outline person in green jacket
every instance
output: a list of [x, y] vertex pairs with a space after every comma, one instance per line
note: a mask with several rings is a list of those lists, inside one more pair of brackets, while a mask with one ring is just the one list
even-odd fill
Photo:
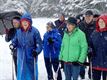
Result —
[[64, 33], [64, 36], [62, 42], [61, 49], [59, 57], [60, 61], [64, 61], [64, 67], [65, 77], [66, 79], [64, 80], [78, 80], [78, 78], [80, 70], [81, 64], [82, 66], [87, 56], [87, 51], [88, 47], [85, 34], [77, 27], [77, 20], [73, 17], [69, 17], [67, 21], [67, 29]]

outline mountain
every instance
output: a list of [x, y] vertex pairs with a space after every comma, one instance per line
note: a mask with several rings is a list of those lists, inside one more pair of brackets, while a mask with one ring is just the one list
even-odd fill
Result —
[[32, 15], [34, 17], [53, 17], [53, 16], [57, 17], [59, 13], [65, 13], [66, 16], [70, 16], [80, 14], [78, 13], [82, 13], [88, 9], [92, 9], [95, 13], [103, 13], [107, 12], [107, 0], [0, 0], [0, 12], [2, 12], [16, 10], [19, 8], [21, 8], [21, 9], [29, 11]]

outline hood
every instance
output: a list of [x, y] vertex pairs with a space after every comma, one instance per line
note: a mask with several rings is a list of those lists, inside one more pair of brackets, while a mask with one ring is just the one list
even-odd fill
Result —
[[21, 26], [22, 30], [26, 31], [27, 31], [31, 28], [32, 24], [32, 19], [30, 14], [26, 12], [26, 13], [23, 14], [21, 18], [21, 21], [25, 20], [29, 22], [29, 27], [25, 30], [24, 29], [21, 23]]
[[30, 23], [32, 26], [32, 21], [31, 14], [26, 12], [26, 13], [23, 14], [21, 18], [21, 21], [23, 19], [27, 19]]
[[[96, 24], [96, 30], [99, 32], [107, 31], [107, 15], [102, 15], [97, 19]], [[103, 19], [106, 25], [106, 27], [101, 29], [98, 24], [99, 19]]]

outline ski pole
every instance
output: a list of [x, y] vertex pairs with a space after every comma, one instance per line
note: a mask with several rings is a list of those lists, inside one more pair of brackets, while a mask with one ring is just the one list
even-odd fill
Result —
[[92, 67], [92, 63], [90, 58], [90, 68], [91, 80], [93, 80], [93, 76]]
[[36, 80], [36, 58], [34, 58], [34, 80]]
[[[13, 59], [13, 55], [12, 56], [12, 80], [14, 80], [14, 64]], [[11, 50], [11, 54], [13, 54], [13, 52]]]
[[62, 64], [59, 64], [56, 72], [55, 73], [55, 80], [57, 80], [58, 74], [59, 69], [60, 71], [61, 65]]

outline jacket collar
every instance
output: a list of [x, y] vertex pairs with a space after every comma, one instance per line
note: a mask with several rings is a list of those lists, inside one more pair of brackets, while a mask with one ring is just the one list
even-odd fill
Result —
[[78, 27], [76, 27], [72, 32], [68, 32], [68, 28], [65, 32], [68, 34], [70, 34], [70, 35], [75, 33], [78, 29]]

